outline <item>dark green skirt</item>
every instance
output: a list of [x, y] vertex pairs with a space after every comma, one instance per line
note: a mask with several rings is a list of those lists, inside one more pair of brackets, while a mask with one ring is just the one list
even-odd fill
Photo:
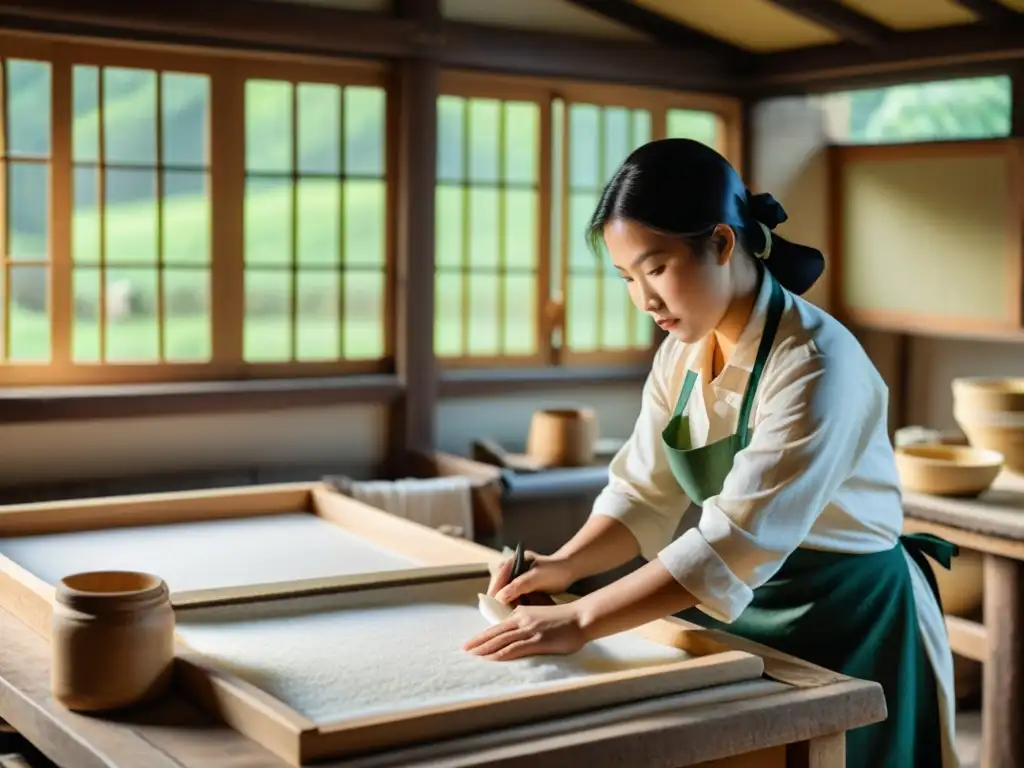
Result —
[[848, 768], [941, 768], [942, 735], [936, 679], [922, 641], [909, 569], [903, 554], [904, 547], [921, 567], [938, 600], [938, 589], [924, 554], [930, 555], [947, 568], [957, 548], [943, 540], [923, 534], [902, 537], [899, 545], [885, 552], [854, 555], [798, 548], [769, 582], [754, 590], [753, 602], [733, 624], [724, 624], [693, 608], [677, 615], [681, 618], [706, 627], [741, 636], [844, 675], [880, 683], [884, 691], [888, 715], [885, 721], [849, 731], [846, 742]]

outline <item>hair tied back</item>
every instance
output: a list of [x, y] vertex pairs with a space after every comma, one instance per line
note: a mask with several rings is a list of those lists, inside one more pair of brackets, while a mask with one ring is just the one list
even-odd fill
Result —
[[761, 193], [753, 195], [747, 189], [747, 205], [748, 215], [756, 221], [771, 230], [788, 219], [788, 215], [778, 201], [770, 193]]

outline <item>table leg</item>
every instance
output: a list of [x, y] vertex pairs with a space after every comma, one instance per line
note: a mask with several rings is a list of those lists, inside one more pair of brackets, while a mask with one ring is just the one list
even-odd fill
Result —
[[846, 768], [846, 756], [845, 733], [839, 733], [820, 737], [803, 742], [789, 745], [787, 752], [787, 768]]
[[989, 651], [984, 666], [982, 718], [981, 768], [1024, 768], [1024, 689], [1024, 562], [986, 553], [984, 567], [984, 617]]

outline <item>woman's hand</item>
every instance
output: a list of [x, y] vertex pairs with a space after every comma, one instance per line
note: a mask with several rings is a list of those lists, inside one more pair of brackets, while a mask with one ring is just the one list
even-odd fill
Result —
[[576, 579], [568, 558], [559, 556], [545, 556], [527, 551], [524, 556], [533, 562], [530, 568], [513, 581], [509, 581], [514, 563], [514, 558], [510, 558], [501, 564], [492, 575], [487, 594], [508, 606], [521, 597], [533, 593], [557, 594], [564, 593]]
[[467, 642], [462, 649], [491, 660], [506, 661], [541, 654], [571, 654], [581, 650], [587, 641], [573, 603], [548, 606], [517, 606], [508, 619], [492, 626]]

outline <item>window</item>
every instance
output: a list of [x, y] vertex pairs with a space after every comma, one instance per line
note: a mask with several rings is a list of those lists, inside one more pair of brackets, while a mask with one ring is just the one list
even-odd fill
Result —
[[739, 122], [738, 108], [732, 101], [682, 96], [641, 89], [571, 85], [516, 78], [446, 73], [438, 106], [436, 301], [435, 350], [445, 367], [529, 364], [614, 364], [648, 357], [655, 342], [654, 326], [646, 314], [635, 309], [616, 270], [589, 249], [584, 233], [607, 181], [633, 148], [662, 136], [694, 138], [734, 156], [733, 135], [725, 126]]
[[844, 144], [871, 144], [1001, 138], [1009, 135], [1011, 119], [1011, 83], [1009, 77], [1001, 75], [922, 83], [907, 83], [887, 87], [829, 94], [819, 98], [825, 116], [826, 128], [832, 142]]
[[4, 382], [13, 384], [114, 383], [316, 375], [386, 369], [390, 363], [386, 116], [383, 69], [371, 64], [311, 65], [10, 39], [3, 61], [2, 136], [0, 199], [7, 200], [0, 226], [0, 361]]
[[466, 363], [481, 365], [500, 359], [506, 364], [537, 361], [541, 303], [539, 278], [547, 255], [541, 239], [541, 178], [540, 130], [544, 106], [536, 101], [514, 98], [484, 98], [442, 95], [438, 103], [438, 143], [436, 205], [435, 351], [451, 364]]

